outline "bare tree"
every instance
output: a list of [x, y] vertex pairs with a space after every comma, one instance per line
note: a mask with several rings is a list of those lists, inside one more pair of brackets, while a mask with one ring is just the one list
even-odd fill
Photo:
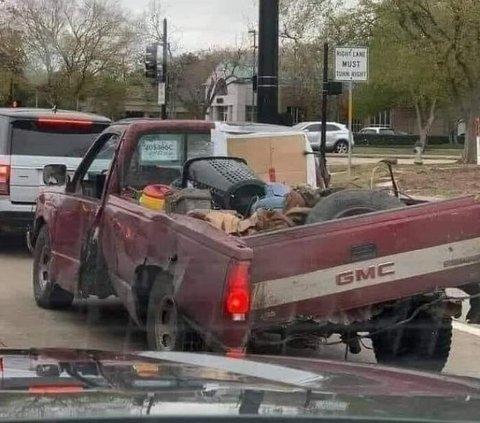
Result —
[[145, 42], [154, 42], [161, 43], [163, 40], [163, 20], [165, 17], [161, 4], [161, 0], [151, 0], [142, 14], [139, 20], [138, 25], [141, 35]]
[[34, 61], [33, 65], [46, 73], [46, 84], [51, 93], [51, 101], [56, 103], [62, 92], [66, 92], [72, 106], [77, 103], [86, 85], [98, 75], [107, 71], [116, 74], [123, 71], [123, 67], [127, 65], [125, 58], [130, 52], [135, 36], [125, 11], [114, 0], [23, 0], [11, 8], [11, 15], [22, 32], [29, 35], [25, 39], [26, 48]]
[[280, 31], [281, 42], [280, 53], [280, 77], [283, 85], [291, 86], [290, 95], [293, 102], [302, 105], [302, 113], [306, 119], [317, 119], [320, 114], [320, 97], [321, 87], [320, 78], [323, 62], [323, 43], [329, 39], [329, 23], [337, 10], [343, 6], [343, 0], [307, 0], [297, 1], [281, 0], [280, 5], [281, 12]]
[[306, 0], [298, 1], [282, 0], [280, 3], [281, 18], [280, 27], [280, 36], [285, 40], [297, 43], [310, 43], [313, 41], [324, 37], [325, 29], [325, 25], [328, 21], [330, 16], [339, 8], [343, 6], [343, 0]]
[[251, 69], [252, 65], [249, 61], [248, 51], [239, 47], [235, 49], [212, 50], [193, 53], [187, 53], [174, 57], [170, 66], [171, 72], [171, 88], [175, 96], [175, 102], [182, 106], [189, 115], [198, 119], [204, 119], [217, 96], [226, 94], [230, 85], [239, 80], [251, 82]]
[[208, 113], [215, 99], [219, 95], [226, 95], [228, 91], [228, 86], [241, 79], [241, 74], [245, 67], [251, 68], [253, 64], [248, 64], [248, 52], [242, 47], [237, 47], [239, 48], [214, 51], [209, 51], [206, 55], [206, 59], [213, 63], [217, 63], [213, 69], [206, 82], [204, 109], [205, 114]]

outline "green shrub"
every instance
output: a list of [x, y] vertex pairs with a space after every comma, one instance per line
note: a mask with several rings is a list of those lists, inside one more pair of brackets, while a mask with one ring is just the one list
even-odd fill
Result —
[[[359, 134], [358, 133], [354, 135], [355, 145], [360, 146], [365, 146], [382, 147], [380, 146], [390, 147], [397, 146], [414, 147], [420, 137], [416, 135], [393, 135]], [[448, 136], [429, 136], [428, 139], [427, 146], [442, 146], [442, 148], [458, 148], [458, 145], [450, 143], [450, 140]], [[458, 143], [463, 144], [464, 140], [463, 138], [459, 138]]]

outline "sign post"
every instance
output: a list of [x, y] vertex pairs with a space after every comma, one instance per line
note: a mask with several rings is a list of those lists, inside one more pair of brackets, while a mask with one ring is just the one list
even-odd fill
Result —
[[477, 117], [475, 120], [476, 134], [476, 145], [477, 161], [477, 165], [480, 165], [480, 117]]
[[348, 161], [348, 175], [351, 176], [352, 162], [353, 139], [353, 83], [350, 79], [349, 83], [348, 102], [348, 118], [349, 138]]
[[349, 141], [348, 158], [348, 174], [351, 175], [352, 163], [353, 129], [353, 82], [366, 82], [368, 79], [368, 48], [360, 47], [342, 47], [340, 48], [336, 48], [335, 55], [335, 81], [349, 82], [348, 115]]

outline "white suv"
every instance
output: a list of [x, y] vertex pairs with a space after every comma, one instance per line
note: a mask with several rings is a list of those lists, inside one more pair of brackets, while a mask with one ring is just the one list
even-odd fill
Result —
[[43, 185], [42, 173], [45, 165], [54, 163], [67, 165], [69, 173], [73, 173], [80, 162], [83, 156], [97, 136], [110, 125], [110, 120], [101, 116], [71, 111], [60, 110], [53, 112], [47, 109], [5, 108], [0, 108], [0, 232], [22, 232], [33, 223], [34, 209], [38, 191]]
[[[327, 151], [334, 152], [340, 154], [344, 154], [348, 153], [350, 132], [344, 124], [333, 122], [327, 122], [326, 131], [326, 147]], [[294, 129], [301, 130], [305, 132], [314, 150], [319, 150], [320, 146], [322, 122], [304, 122], [298, 124], [293, 127]], [[353, 133], [352, 135], [352, 147], [354, 146]]]

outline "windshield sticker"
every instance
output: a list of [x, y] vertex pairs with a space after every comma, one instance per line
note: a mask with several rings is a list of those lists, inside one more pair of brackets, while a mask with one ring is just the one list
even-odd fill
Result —
[[141, 163], [173, 162], [179, 160], [178, 147], [178, 142], [174, 140], [163, 140], [152, 138], [144, 138], [140, 145], [140, 159]]

